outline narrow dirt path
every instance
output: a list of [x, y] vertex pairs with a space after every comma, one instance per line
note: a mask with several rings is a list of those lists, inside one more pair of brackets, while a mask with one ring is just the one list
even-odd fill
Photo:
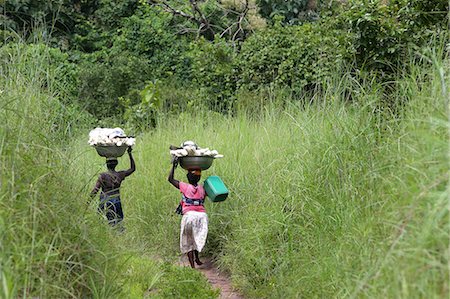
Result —
[[[240, 294], [233, 290], [230, 279], [223, 273], [222, 274], [214, 264], [211, 258], [204, 257], [200, 259], [204, 262], [201, 266], [196, 266], [196, 269], [203, 273], [212, 286], [213, 288], [217, 288], [221, 291], [219, 299], [245, 299]], [[188, 260], [184, 260], [180, 262], [184, 266], [188, 267], [189, 265]]]

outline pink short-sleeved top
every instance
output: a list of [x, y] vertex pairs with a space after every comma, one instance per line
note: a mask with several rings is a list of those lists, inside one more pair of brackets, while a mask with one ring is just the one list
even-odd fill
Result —
[[[204, 200], [205, 198], [205, 191], [202, 185], [198, 185], [196, 186], [183, 182], [179, 182], [179, 187], [180, 191], [186, 198], [194, 200]], [[191, 205], [187, 204], [182, 200], [181, 202], [183, 215], [184, 214], [189, 211], [206, 212], [206, 211], [203, 205]]]

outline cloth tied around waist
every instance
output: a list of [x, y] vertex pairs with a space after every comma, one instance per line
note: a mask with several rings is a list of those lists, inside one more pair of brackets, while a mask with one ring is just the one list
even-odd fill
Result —
[[182, 201], [188, 206], [196, 206], [203, 205], [204, 203], [204, 199], [192, 199], [188, 198], [184, 195], [182, 195]]
[[113, 194], [109, 195], [105, 194], [100, 194], [100, 204], [103, 204], [107, 202], [115, 203], [120, 202], [120, 195], [118, 194]]

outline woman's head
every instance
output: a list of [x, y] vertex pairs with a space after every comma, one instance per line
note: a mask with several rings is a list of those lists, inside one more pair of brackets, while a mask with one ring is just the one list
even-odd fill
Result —
[[198, 183], [201, 177], [201, 170], [189, 170], [187, 174], [187, 178], [190, 184], [195, 185]]
[[118, 164], [118, 160], [115, 158], [107, 158], [106, 163], [108, 169], [111, 170], [115, 170], [115, 168]]

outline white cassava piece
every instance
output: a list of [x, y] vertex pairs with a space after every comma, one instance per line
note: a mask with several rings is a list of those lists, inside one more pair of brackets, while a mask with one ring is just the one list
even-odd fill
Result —
[[211, 150], [208, 148], [200, 148], [195, 142], [191, 141], [185, 141], [181, 146], [181, 148], [172, 150], [170, 150], [170, 154], [173, 156], [177, 157], [194, 156], [207, 156], [217, 158], [221, 158], [224, 156], [220, 154], [219, 154], [217, 150]]
[[88, 143], [92, 146], [133, 146], [135, 143], [135, 138], [131, 137], [127, 137], [124, 132], [122, 128], [97, 128], [90, 131], [89, 135], [89, 139]]

